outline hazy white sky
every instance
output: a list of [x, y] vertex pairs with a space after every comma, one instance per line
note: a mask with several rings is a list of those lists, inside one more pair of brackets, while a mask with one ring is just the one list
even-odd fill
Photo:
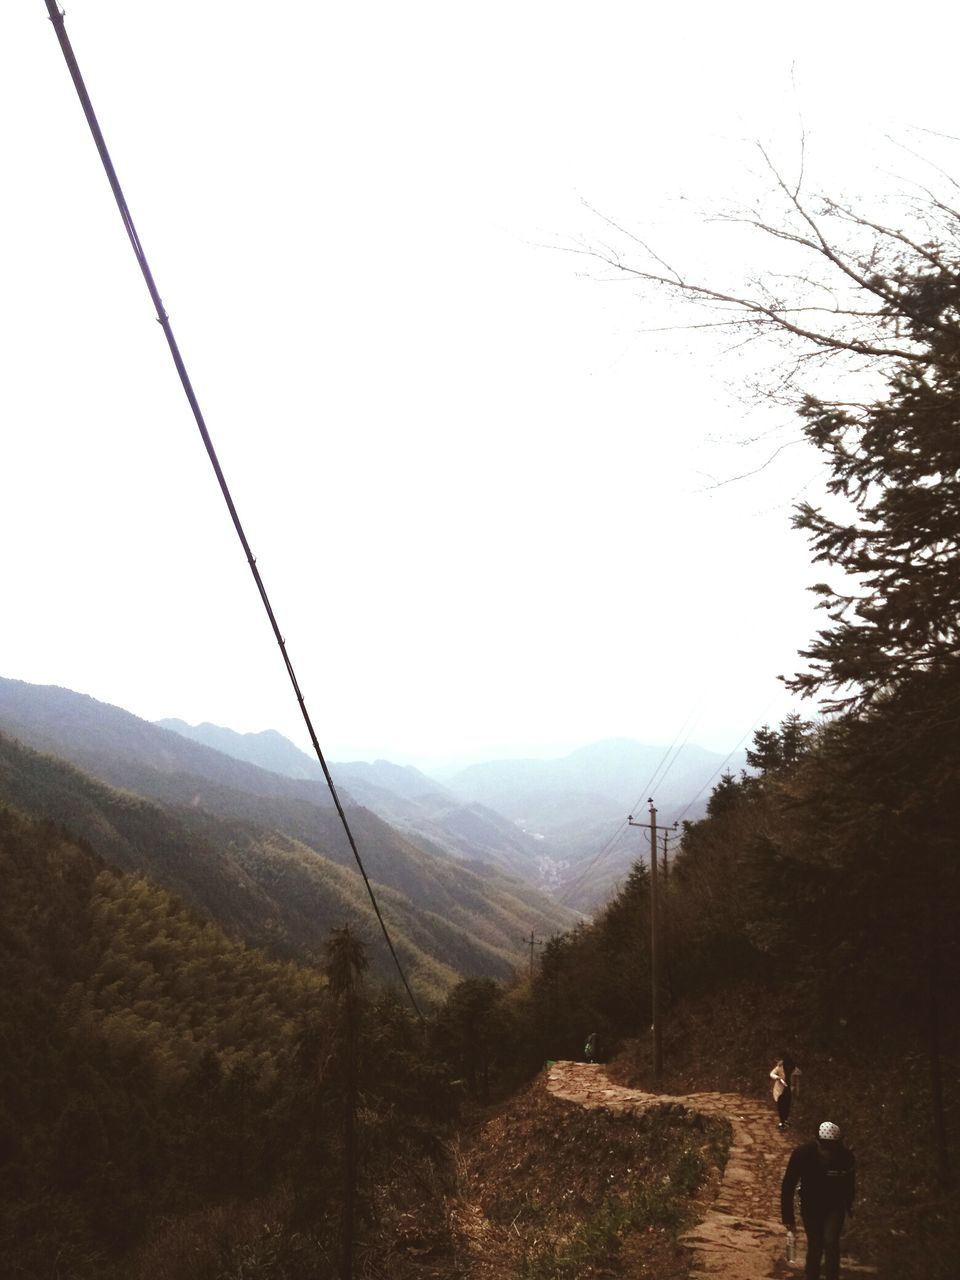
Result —
[[[788, 709], [775, 677], [792, 669], [817, 620], [805, 587], [821, 576], [788, 520], [793, 498], [820, 494], [822, 466], [803, 446], [792, 446], [756, 477], [714, 489], [710, 481], [749, 471], [796, 432], [783, 410], [747, 407], [735, 390], [751, 363], [695, 334], [644, 334], [656, 312], [561, 246], [607, 239], [597, 209], [700, 268], [730, 280], [750, 270], [745, 238], [702, 223], [701, 213], [749, 201], [762, 184], [752, 140], [762, 138], [789, 169], [804, 130], [812, 184], [837, 192], [896, 189], [904, 156], [884, 136], [917, 145], [917, 127], [955, 133], [955, 11], [923, 2], [887, 22], [877, 4], [677, 6], [666, 14], [628, 3], [250, 3], [243, 0], [71, 0], [66, 26], [328, 756], [427, 761], [511, 752], [555, 753], [609, 735], [667, 743], [693, 715], [692, 740], [726, 751], [753, 725]], [[2, 267], [4, 625], [0, 637], [0, 674], [78, 689], [147, 717], [213, 721], [244, 731], [274, 727], [303, 743], [296, 705], [113, 203], [42, 0], [8, 0], [0, 17], [0, 96], [5, 124]]]

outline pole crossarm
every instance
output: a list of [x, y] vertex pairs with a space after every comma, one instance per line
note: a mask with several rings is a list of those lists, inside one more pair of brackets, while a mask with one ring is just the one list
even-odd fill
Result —
[[529, 964], [530, 978], [533, 979], [534, 963], [534, 957], [535, 947], [543, 947], [544, 941], [535, 937], [534, 931], [532, 929], [529, 938], [525, 937], [520, 940], [524, 945], [529, 947], [530, 951]]

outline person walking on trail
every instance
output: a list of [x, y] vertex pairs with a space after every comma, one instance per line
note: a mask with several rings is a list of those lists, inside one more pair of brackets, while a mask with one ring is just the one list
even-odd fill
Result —
[[597, 1046], [597, 1036], [596, 1032], [591, 1032], [588, 1036], [584, 1046], [584, 1057], [586, 1062], [591, 1063], [596, 1062]]
[[788, 1125], [792, 1099], [799, 1096], [801, 1070], [789, 1054], [785, 1054], [777, 1062], [769, 1074], [773, 1082], [773, 1097], [777, 1107], [779, 1119], [778, 1126], [782, 1131]]
[[825, 1280], [839, 1280], [840, 1242], [845, 1216], [852, 1211], [855, 1192], [855, 1157], [842, 1141], [839, 1126], [829, 1121], [820, 1124], [817, 1140], [797, 1147], [791, 1154], [781, 1186], [781, 1219], [788, 1231], [793, 1232], [795, 1228], [794, 1196], [798, 1183], [800, 1188], [800, 1208], [807, 1240], [805, 1280], [819, 1280], [821, 1258], [825, 1257]]

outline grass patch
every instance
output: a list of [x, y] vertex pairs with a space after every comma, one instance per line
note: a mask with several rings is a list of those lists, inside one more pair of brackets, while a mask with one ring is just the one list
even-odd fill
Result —
[[[672, 1104], [636, 1114], [578, 1107], [533, 1090], [512, 1109], [498, 1116], [471, 1159], [471, 1182], [486, 1215], [510, 1240], [515, 1263], [512, 1273], [527, 1280], [571, 1280], [614, 1273], [661, 1274], [657, 1271], [634, 1272], [637, 1258], [652, 1251], [667, 1254], [680, 1253], [675, 1237], [698, 1216], [693, 1200], [713, 1168], [724, 1166], [731, 1139], [730, 1125]], [[668, 1257], [669, 1275], [681, 1274], [675, 1259]]]

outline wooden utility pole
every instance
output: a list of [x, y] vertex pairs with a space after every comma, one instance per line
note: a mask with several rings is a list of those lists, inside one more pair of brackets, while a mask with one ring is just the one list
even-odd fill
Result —
[[532, 982], [534, 971], [534, 952], [535, 946], [543, 946], [542, 940], [536, 939], [532, 929], [529, 939], [523, 938], [523, 944], [529, 946], [530, 951], [529, 964], [529, 973]]
[[662, 961], [668, 1004], [672, 998], [673, 984], [671, 966], [671, 923], [669, 915], [669, 900], [668, 895], [669, 873], [668, 847], [670, 838], [678, 836], [678, 822], [674, 822], [672, 829], [664, 828], [662, 832], [663, 850], [663, 880], [662, 884], [663, 894], [660, 913], [660, 932]]
[[[651, 996], [653, 1047], [653, 1062], [654, 1078], [657, 1083], [661, 1081], [663, 1065], [662, 1036], [662, 1021], [660, 1003], [660, 949], [657, 830], [657, 811], [650, 797], [649, 802], [650, 823], [635, 822], [631, 814], [627, 819], [630, 826], [647, 828], [650, 832], [650, 873], [651, 961]], [[669, 833], [664, 831], [664, 856], [666, 860], [666, 839]], [[666, 873], [666, 861], [664, 867]]]
[[664, 888], [665, 890], [668, 880], [669, 871], [668, 856], [668, 842], [671, 837], [676, 837], [678, 823], [675, 822], [672, 829], [668, 828], [664, 828], [662, 832], [663, 844], [663, 866]]

